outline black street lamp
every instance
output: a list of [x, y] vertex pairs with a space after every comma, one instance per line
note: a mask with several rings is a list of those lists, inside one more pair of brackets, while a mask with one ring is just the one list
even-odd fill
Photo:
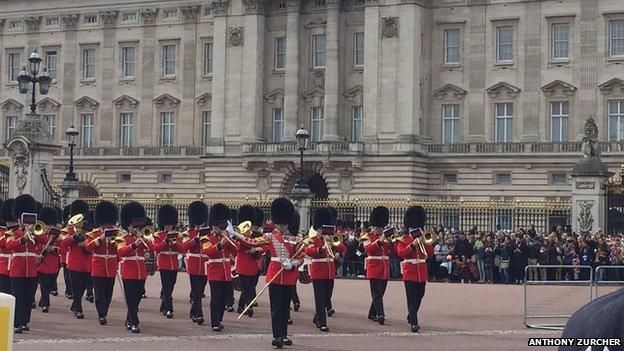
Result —
[[70, 149], [70, 159], [69, 170], [66, 174], [64, 181], [67, 182], [74, 182], [78, 181], [78, 180], [74, 171], [73, 162], [74, 148], [76, 144], [75, 140], [79, 133], [72, 124], [66, 131], [65, 133], [67, 137], [68, 141], [68, 145]]
[[19, 91], [22, 94], [27, 94], [29, 89], [29, 84], [32, 84], [31, 112], [32, 114], [36, 114], [36, 103], [35, 99], [36, 83], [39, 83], [39, 91], [41, 95], [47, 95], [50, 87], [51, 79], [45, 66], [41, 75], [37, 76], [39, 72], [40, 64], [42, 60], [37, 52], [33, 52], [28, 59], [29, 63], [29, 69], [30, 73], [26, 72], [26, 67], [23, 67], [17, 78]]
[[303, 160], [304, 152], [308, 147], [309, 140], [310, 136], [309, 132], [302, 127], [296, 132], [295, 138], [296, 137], [298, 144], [298, 148], [300, 152], [300, 163], [299, 176], [294, 186], [294, 190], [298, 190], [299, 191], [304, 190], [308, 190], [309, 187], [303, 176]]

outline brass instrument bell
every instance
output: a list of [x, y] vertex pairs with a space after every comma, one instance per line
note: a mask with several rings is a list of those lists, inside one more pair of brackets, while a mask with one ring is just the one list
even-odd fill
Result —
[[37, 221], [33, 227], [32, 230], [33, 235], [38, 236], [43, 235], [45, 231], [45, 223], [41, 221]]
[[83, 221], [84, 219], [84, 215], [82, 214], [76, 214], [69, 219], [67, 223], [68, 226], [73, 226]]

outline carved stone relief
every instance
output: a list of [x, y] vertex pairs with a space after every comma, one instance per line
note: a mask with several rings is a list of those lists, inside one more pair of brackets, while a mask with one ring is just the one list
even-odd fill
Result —
[[12, 145], [12, 152], [11, 154], [13, 170], [15, 175], [16, 182], [16, 186], [19, 194], [23, 194], [28, 178], [28, 170], [30, 163], [30, 154], [28, 150], [27, 145], [21, 142], [14, 142]]
[[242, 26], [231, 26], [229, 29], [229, 41], [230, 45], [235, 47], [243, 45], [244, 27]]
[[589, 233], [592, 229], [594, 220], [593, 215], [591, 210], [594, 204], [594, 201], [588, 200], [580, 200], [576, 202], [579, 209], [579, 215], [578, 219], [580, 231], [584, 233]]
[[399, 18], [397, 17], [383, 17], [382, 20], [382, 30], [381, 30], [383, 37], [388, 38], [398, 37], [399, 25]]
[[271, 176], [269, 171], [263, 168], [258, 171], [258, 173], [256, 183], [258, 191], [264, 196], [270, 190], [271, 186]]

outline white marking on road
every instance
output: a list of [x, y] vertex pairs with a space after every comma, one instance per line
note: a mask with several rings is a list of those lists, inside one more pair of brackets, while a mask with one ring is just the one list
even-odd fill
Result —
[[[256, 339], [272, 339], [272, 334], [261, 334], [220, 334], [200, 335], [178, 336], [139, 336], [117, 337], [95, 338], [65, 338], [43, 339], [14, 340], [14, 344], [21, 345], [44, 344], [64, 344], [87, 343], [115, 343], [138, 342], [188, 341], [219, 340]], [[424, 336], [485, 336], [508, 335], [558, 334], [562, 331], [548, 330], [539, 330], [527, 329], [525, 330], [498, 330], [464, 331], [460, 330], [452, 331], [425, 331], [417, 334], [409, 332], [391, 332], [369, 333], [333, 333], [311, 334], [294, 334], [290, 335], [293, 339], [302, 338], [321, 338], [344, 337], [404, 337], [411, 336], [415, 337]]]

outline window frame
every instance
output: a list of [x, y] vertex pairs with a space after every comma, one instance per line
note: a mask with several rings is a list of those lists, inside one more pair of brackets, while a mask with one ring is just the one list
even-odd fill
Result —
[[[94, 47], [82, 47], [81, 52], [82, 80], [95, 80], [97, 76], [97, 49]], [[87, 62], [88, 60], [87, 56], [89, 51], [93, 51], [93, 63], [91, 64], [93, 67], [93, 76], [87, 76], [89, 63]]]
[[[455, 27], [451, 28], [443, 28], [443, 59], [444, 65], [451, 66], [457, 66], [461, 65], [461, 41], [462, 31], [460, 27]], [[453, 47], [449, 46], [449, 37], [448, 35], [450, 31], [457, 32], [458, 39], [457, 46]], [[448, 61], [448, 53], [451, 48], [457, 48], [457, 61]]]
[[[570, 111], [570, 105], [569, 101], [565, 100], [558, 100], [554, 101], [550, 101], [548, 105], [549, 109], [550, 131], [550, 142], [563, 142], [569, 140], [569, 133]], [[558, 138], [553, 138], [554, 132], [555, 119], [558, 119], [559, 127], [559, 134]], [[568, 135], [566, 136], [563, 135], [563, 125], [564, 119], [567, 126]], [[559, 114], [554, 114], [553, 109], [556, 104], [558, 104]], [[564, 114], [563, 111], [564, 104], [567, 104], [567, 114]]]
[[[614, 22], [621, 22], [624, 28], [624, 17], [616, 17], [614, 18], [609, 18], [607, 22], [607, 32], [608, 54], [608, 58], [614, 60], [624, 60], [624, 29], [622, 32], [622, 36], [614, 39], [612, 36], [612, 30]], [[614, 45], [613, 44], [614, 40], [622, 41], [622, 52], [618, 55], [613, 53], [613, 49]]]
[[[312, 106], [310, 109], [310, 115], [311, 137], [311, 142], [322, 142], [324, 135], [324, 106]], [[318, 110], [318, 114], [314, 113]]]
[[[495, 172], [494, 174], [495, 184], [499, 184], [504, 185], [512, 184], [512, 173], [510, 172]], [[501, 176], [508, 176], [510, 180], [506, 181], [501, 181]]]
[[[58, 16], [51, 16], [49, 17], [45, 17], [45, 27], [48, 28], [60, 28], [60, 17]], [[52, 20], [56, 20], [56, 23], [54, 24], [50, 24], [51, 19]]]
[[[23, 66], [21, 63], [21, 58], [22, 50], [9, 50], [7, 53], [7, 69], [8, 67], [7, 74], [8, 74], [7, 79], [10, 84], [17, 84], [17, 79], [21, 70]], [[14, 63], [12, 58], [16, 56], [17, 54], [17, 66], [13, 66]]]
[[[42, 118], [43, 122], [47, 124], [48, 130], [48, 131], [54, 138], [56, 131], [56, 114], [48, 113], [44, 114], [42, 114]], [[51, 121], [52, 123], [49, 122]]]
[[[550, 23], [550, 61], [563, 61], [565, 62], [570, 60], [570, 49], [571, 47], [570, 42], [570, 38], [572, 30], [572, 24], [568, 21], [554, 21]], [[567, 28], [567, 37], [565, 41], [555, 41], [555, 27], [565, 25]], [[566, 57], [555, 57], [555, 47], [558, 42], [566, 42]]]
[[[84, 25], [93, 26], [98, 24], [98, 18], [97, 14], [84, 14], [83, 16], [83, 20], [82, 22]], [[93, 21], [87, 21], [88, 18], [93, 18]]]
[[[134, 112], [119, 112], [119, 146], [122, 148], [132, 148], [134, 143], [134, 139], [133, 135], [134, 131]], [[129, 123], [128, 121], [124, 121], [124, 117], [128, 117]]]
[[[351, 107], [351, 140], [354, 142], [362, 142], [363, 138], [363, 134], [364, 112], [363, 105], [356, 105]], [[359, 114], [357, 116], [355, 112], [359, 110]], [[357, 136], [359, 132], [359, 137]]]
[[[175, 111], [159, 111], [160, 121], [160, 147], [173, 147], [175, 144]], [[165, 142], [165, 127], [168, 127], [169, 132], [168, 143]], [[164, 120], [165, 115], [171, 115], [171, 122], [165, 122]]]
[[15, 131], [16, 127], [17, 127], [18, 115], [6, 115], [5, 118], [5, 141], [6, 141], [10, 140]]
[[206, 146], [210, 145], [211, 141], [212, 123], [212, 111], [210, 110], [202, 110], [202, 146]]
[[[286, 65], [286, 36], [276, 36], [274, 39], [274, 70], [277, 71], [285, 71]], [[278, 44], [280, 40], [283, 41], [283, 52], [278, 50], [279, 46]], [[282, 59], [282, 65], [281, 68], [278, 64], [280, 60], [280, 56]]]
[[[322, 33], [312, 34], [312, 68], [316, 70], [324, 70], [326, 67], [326, 51], [327, 45], [326, 47], [327, 41], [326, 43], [327, 38], [326, 34]], [[324, 46], [322, 50], [317, 49], [317, 38], [321, 38], [319, 37], [324, 37]], [[322, 53], [323, 60], [323, 64], [319, 65], [317, 61], [317, 53]]]
[[[607, 100], [607, 114], [608, 136], [608, 140], [618, 142], [624, 140], [624, 99], [615, 99], [611, 100]], [[611, 120], [613, 117], [617, 118], [617, 131], [616, 129], [617, 136], [614, 140], [611, 136], [612, 132], [611, 124], [612, 126]], [[611, 110], [612, 103], [616, 103], [618, 107], [618, 111], [614, 114]]]
[[[161, 43], [161, 77], [166, 78], [175, 78], [177, 74], [177, 47], [178, 47], [177, 43], [167, 42], [169, 43]], [[166, 59], [166, 47], [173, 47], [173, 60]], [[173, 73], [167, 73], [166, 71], [167, 67], [167, 63], [173, 61]]]
[[[48, 48], [44, 49], [44, 55], [43, 62], [46, 69], [52, 80], [55, 81], [58, 79], [58, 74], [59, 54], [59, 50], [55, 48], [46, 49]], [[53, 70], [50, 67], [50, 62], [49, 57], [51, 56], [55, 57], [54, 64], [55, 66]], [[52, 56], [51, 53], [55, 53]]]
[[[508, 24], [497, 24], [495, 27], [495, 47], [496, 63], [505, 65], [506, 64], [513, 64], [515, 61], [516, 55], [515, 51], [516, 47], [516, 37], [515, 39], [516, 31], [515, 26], [510, 23]], [[500, 38], [501, 30], [507, 28], [511, 29], [511, 43], [501, 44]], [[501, 59], [501, 45], [511, 45], [511, 59]]]
[[208, 40], [203, 43], [202, 64], [202, 74], [204, 77], [213, 75], [214, 63], [214, 43], [212, 40]]
[[[360, 69], [364, 68], [365, 62], [365, 33], [363, 32], [356, 32], [354, 33], [353, 34], [353, 64], [354, 68]], [[362, 47], [358, 49], [358, 37], [361, 36], [362, 38]], [[358, 52], [361, 52], [361, 63], [358, 63]]]
[[[134, 79], [136, 71], [136, 56], [137, 47], [133, 45], [122, 45], [120, 50], [121, 70], [121, 75], [123, 79]], [[132, 49], [131, 61], [126, 60], [129, 56], [126, 55], [126, 50]], [[132, 74], [129, 75], [126, 69], [126, 65], [131, 65], [132, 69]]]
[[[87, 113], [80, 113], [80, 120], [81, 123], [80, 128], [80, 147], [85, 148], [90, 148], [94, 147], [93, 133], [95, 124], [95, 113], [91, 112]], [[91, 124], [85, 124], [85, 117], [89, 117], [88, 121]], [[86, 130], [90, 131], [87, 134]]]
[[[441, 106], [442, 128], [442, 142], [446, 144], [447, 143], [456, 143], [460, 142], [461, 136], [461, 129], [460, 131], [461, 123], [461, 111], [459, 103], [443, 103]], [[446, 140], [446, 121], [451, 121], [452, 136], [452, 140]], [[451, 107], [452, 111], [451, 116], [446, 116], [446, 107]], [[454, 130], [455, 124], [457, 129], [457, 135], [454, 135]], [[458, 115], [456, 117], [454, 112]]]
[[[277, 107], [272, 109], [272, 143], [280, 143], [284, 141], [284, 129], [285, 125], [284, 116], [284, 111], [282, 107]], [[279, 119], [275, 118], [279, 115]], [[277, 134], [279, 129], [279, 135]]]
[[[514, 131], [513, 127], [515, 107], [513, 102], [498, 102], [494, 104], [495, 128], [495, 142], [500, 143], [506, 143], [513, 142], [514, 138]], [[504, 140], [499, 140], [498, 136], [499, 126], [499, 119], [505, 120], [504, 124], [505, 126], [504, 131]], [[505, 115], [499, 115], [498, 113], [498, 105], [505, 105]], [[511, 123], [511, 136], [507, 135], [508, 133], [508, 123]], [[511, 106], [511, 116], [509, 113], [509, 106]]]

